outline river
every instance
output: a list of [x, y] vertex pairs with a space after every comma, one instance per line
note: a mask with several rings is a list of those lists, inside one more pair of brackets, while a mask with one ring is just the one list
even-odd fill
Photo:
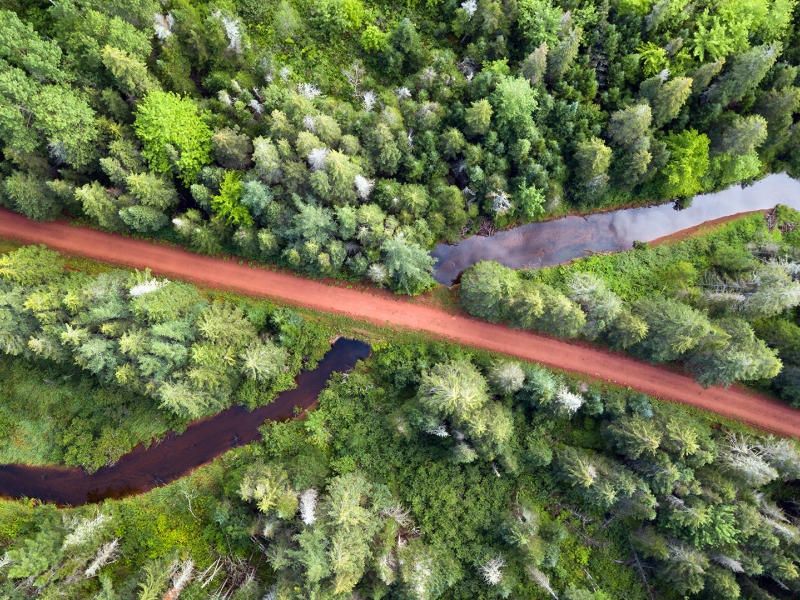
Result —
[[436, 260], [434, 277], [440, 283], [450, 286], [464, 269], [481, 260], [492, 260], [514, 269], [546, 267], [564, 263], [592, 252], [621, 251], [630, 249], [634, 241], [651, 241], [714, 220], [740, 213], [771, 209], [777, 204], [785, 204], [800, 211], [800, 181], [783, 174], [773, 174], [747, 187], [735, 186], [717, 193], [701, 195], [694, 198], [690, 207], [677, 211], [672, 203], [646, 207], [633, 208], [582, 216], [570, 216], [555, 220], [524, 225], [489, 237], [473, 236], [455, 245], [440, 244], [431, 254]]
[[339, 338], [314, 370], [301, 372], [296, 379], [297, 387], [283, 392], [270, 404], [250, 411], [240, 406], [231, 407], [212, 417], [190, 424], [182, 434], [168, 433], [163, 440], [147, 449], [140, 445], [124, 456], [114, 465], [101, 468], [91, 475], [79, 468], [43, 467], [13, 464], [0, 466], [0, 496], [19, 498], [31, 498], [73, 506], [142, 493], [180, 478], [232, 448], [260, 439], [259, 427], [267, 420], [283, 420], [293, 417], [295, 407], [305, 410], [314, 405], [332, 373], [351, 369], [357, 361], [369, 356], [370, 346], [362, 341]]

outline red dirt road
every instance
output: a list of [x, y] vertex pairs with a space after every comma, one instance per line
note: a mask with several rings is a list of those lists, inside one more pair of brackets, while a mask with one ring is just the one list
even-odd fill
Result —
[[5, 209], [0, 209], [0, 237], [31, 243], [41, 243], [66, 253], [140, 269], [149, 268], [155, 273], [213, 287], [237, 290], [252, 296], [269, 297], [321, 311], [337, 313], [383, 325], [389, 325], [433, 333], [463, 344], [506, 354], [632, 388], [660, 398], [692, 405], [741, 421], [761, 429], [790, 436], [800, 436], [800, 412], [782, 403], [736, 387], [728, 389], [713, 387], [705, 390], [689, 377], [602, 349], [570, 344], [562, 341], [464, 317], [451, 315], [441, 310], [383, 296], [328, 285], [294, 276], [200, 255], [141, 240], [136, 240], [81, 227], [73, 227], [65, 222], [38, 223]]

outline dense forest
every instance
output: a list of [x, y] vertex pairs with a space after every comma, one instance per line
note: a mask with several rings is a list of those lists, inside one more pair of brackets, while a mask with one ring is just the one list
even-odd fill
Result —
[[184, 0], [8, 0], [0, 15], [0, 202], [35, 219], [52, 219], [65, 212], [108, 230], [166, 237], [207, 253], [226, 251], [280, 264], [310, 275], [368, 279], [402, 293], [416, 294], [432, 286], [430, 250], [437, 242], [566, 211], [691, 196], [782, 170], [800, 175], [800, 126], [794, 121], [800, 100], [798, 10], [795, 0], [464, 0], [434, 0], [402, 6], [359, 0], [230, 0], [215, 2]]
[[[800, 586], [796, 479], [800, 476], [800, 454], [794, 441], [770, 437], [623, 389], [583, 381], [533, 365], [422, 338], [374, 330], [373, 355], [350, 374], [334, 374], [316, 409], [304, 419], [263, 425], [263, 440], [233, 451], [189, 477], [141, 496], [68, 510], [31, 501], [0, 500], [0, 593], [9, 598], [319, 598], [559, 598], [570, 600], [717, 598], [789, 598]], [[134, 443], [194, 412], [216, 411], [227, 402], [266, 403], [274, 390], [291, 384], [279, 374], [296, 372], [304, 352], [323, 354], [339, 325], [319, 315], [304, 317], [267, 303], [229, 297], [208, 300], [191, 286], [122, 271], [85, 272], [44, 248], [24, 247], [0, 258], [0, 312], [4, 335], [2, 424], [4, 440], [39, 436], [28, 444], [28, 457], [45, 464], [81, 464], [91, 469], [119, 457], [109, 450], [109, 432], [118, 432], [117, 444]], [[213, 406], [177, 403], [169, 389], [186, 386], [185, 397], [204, 399], [209, 365], [202, 358], [216, 353], [227, 357], [216, 381], [230, 393]], [[234, 338], [220, 338], [220, 325], [234, 319], [236, 327], [223, 329]], [[5, 444], [0, 453], [22, 452]]]
[[618, 254], [592, 256], [553, 268], [514, 271], [494, 262], [479, 262], [464, 273], [459, 290], [460, 305], [474, 315], [493, 322], [504, 321], [517, 328], [534, 329], [560, 337], [579, 337], [625, 351], [654, 363], [679, 361], [704, 385], [729, 385], [740, 379], [770, 388], [793, 405], [800, 406], [800, 229], [800, 213], [781, 206], [768, 214], [769, 224], [761, 213], [741, 219], [717, 231], [674, 244], [649, 247], [643, 243], [638, 248]]

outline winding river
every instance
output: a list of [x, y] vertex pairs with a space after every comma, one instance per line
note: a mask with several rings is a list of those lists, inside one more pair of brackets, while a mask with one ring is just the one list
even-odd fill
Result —
[[455, 245], [440, 244], [431, 254], [436, 260], [434, 277], [440, 283], [450, 286], [464, 269], [481, 260], [493, 260], [515, 269], [551, 266], [568, 262], [592, 252], [620, 251], [630, 249], [634, 241], [651, 241], [707, 222], [737, 214], [770, 209], [779, 203], [800, 210], [800, 181], [783, 174], [773, 174], [745, 188], [735, 186], [717, 193], [696, 196], [688, 209], [676, 210], [673, 204], [634, 208], [583, 216], [571, 216], [551, 221], [527, 224], [489, 237], [473, 236]]
[[313, 406], [333, 371], [346, 371], [370, 354], [370, 345], [357, 340], [339, 338], [314, 370], [301, 372], [296, 379], [297, 387], [282, 393], [269, 405], [258, 408], [251, 412], [240, 406], [232, 407], [212, 417], [193, 423], [180, 435], [169, 433], [161, 442], [145, 449], [141, 444], [121, 458], [115, 465], [101, 468], [91, 475], [79, 468], [42, 467], [12, 464], [0, 466], [0, 495], [8, 497], [31, 498], [73, 506], [142, 493], [180, 478], [229, 450], [260, 438], [259, 427], [267, 420], [283, 420], [293, 417], [295, 407], [306, 410]]

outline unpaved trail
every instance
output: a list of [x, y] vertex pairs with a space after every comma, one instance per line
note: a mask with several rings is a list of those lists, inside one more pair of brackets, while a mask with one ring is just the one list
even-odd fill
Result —
[[40, 223], [0, 208], [0, 237], [45, 245], [63, 252], [139, 269], [149, 268], [155, 273], [214, 287], [236, 290], [248, 295], [274, 298], [290, 303], [322, 311], [336, 313], [376, 323], [432, 333], [463, 344], [506, 354], [635, 389], [662, 399], [693, 405], [771, 432], [800, 437], [800, 412], [781, 402], [755, 394], [737, 387], [704, 389], [689, 377], [599, 348], [578, 345], [461, 316], [454, 316], [438, 309], [411, 303], [399, 297], [393, 298], [329, 285], [291, 275], [253, 268], [245, 264], [208, 257], [142, 240], [135, 240], [82, 227], [73, 227], [63, 221]]

